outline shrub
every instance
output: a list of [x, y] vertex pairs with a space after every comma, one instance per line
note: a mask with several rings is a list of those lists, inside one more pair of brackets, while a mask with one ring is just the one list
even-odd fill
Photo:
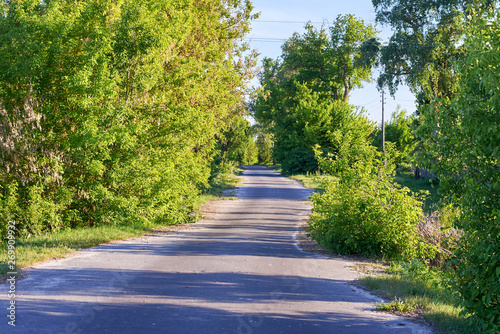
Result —
[[438, 211], [437, 210], [426, 216], [417, 224], [417, 230], [420, 238], [429, 251], [427, 253], [427, 258], [423, 259], [428, 265], [444, 268], [451, 258], [452, 259], [462, 233], [462, 231], [452, 227], [459, 214], [459, 210], [450, 206], [447, 206]]
[[338, 177], [327, 182], [324, 194], [313, 194], [312, 200], [314, 207], [310, 222], [309, 230], [313, 238], [317, 240], [319, 244], [330, 250], [343, 254], [360, 254], [390, 258], [411, 259], [420, 255], [419, 251], [426, 248], [419, 247], [420, 241], [417, 232], [417, 225], [423, 215], [421, 198], [411, 193], [409, 189], [392, 182], [393, 164], [385, 164], [382, 157], [373, 146], [353, 143], [353, 137], [348, 134], [340, 136], [340, 152], [336, 159], [328, 158], [320, 159], [320, 167]]

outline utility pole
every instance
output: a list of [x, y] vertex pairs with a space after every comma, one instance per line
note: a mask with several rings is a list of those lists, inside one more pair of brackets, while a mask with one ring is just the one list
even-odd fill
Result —
[[385, 156], [386, 155], [385, 146], [385, 113], [384, 109], [385, 103], [385, 94], [383, 90], [382, 91], [382, 153], [383, 151], [385, 165], [387, 165], [387, 160]]

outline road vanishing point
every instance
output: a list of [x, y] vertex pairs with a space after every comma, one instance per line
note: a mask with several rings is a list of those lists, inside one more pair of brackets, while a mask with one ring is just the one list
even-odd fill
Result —
[[297, 182], [286, 178], [265, 167], [248, 166], [242, 176], [243, 185], [235, 191], [237, 199], [211, 202], [205, 219], [177, 231], [168, 233], [155, 232], [143, 237], [110, 243], [78, 252], [65, 258], [35, 265], [25, 272], [26, 278], [16, 282], [15, 315], [15, 327], [9, 325], [9, 284], [1, 284], [0, 309], [0, 333], [35, 333], [39, 334], [106, 333], [239, 334], [278, 333], [430, 333], [429, 329], [391, 314], [374, 311], [374, 304], [382, 300], [350, 284], [360, 275], [347, 260], [301, 251], [296, 240], [298, 228], [308, 217], [312, 206], [306, 201], [311, 192]]

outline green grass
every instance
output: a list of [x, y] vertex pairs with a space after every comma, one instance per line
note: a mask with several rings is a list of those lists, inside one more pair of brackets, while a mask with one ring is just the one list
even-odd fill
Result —
[[378, 303], [375, 305], [377, 310], [386, 311], [394, 311], [402, 313], [410, 313], [414, 311], [418, 308], [418, 305], [413, 302], [401, 300], [400, 298], [396, 298], [390, 302], [386, 303]]
[[[18, 238], [16, 241], [16, 264], [17, 268], [24, 268], [32, 265], [36, 263], [52, 259], [62, 258], [81, 249], [92, 247], [112, 241], [121, 240], [144, 235], [153, 229], [165, 227], [167, 225], [139, 222], [126, 225], [110, 225], [64, 230], [27, 238]], [[212, 187], [205, 193], [199, 196], [195, 211], [193, 216], [195, 220], [201, 217], [199, 210], [202, 205], [209, 201], [220, 199], [224, 191], [234, 187], [238, 184], [239, 179], [236, 175], [241, 173], [242, 169], [236, 168], [218, 176], [211, 184]], [[9, 268], [8, 262], [7, 243], [2, 243], [0, 251], [0, 278], [5, 276], [7, 272], [13, 271]]]
[[[324, 183], [327, 179], [332, 178], [332, 176], [315, 172], [317, 173], [295, 174], [284, 174], [282, 175], [298, 181], [307, 188], [313, 189], [317, 192], [322, 193], [324, 192]], [[267, 167], [272, 169], [277, 172], [281, 173], [281, 167], [278, 165], [268, 165]]]
[[316, 174], [312, 173], [314, 174], [298, 174], [290, 176], [290, 178], [298, 181], [307, 188], [313, 189], [317, 192], [322, 193], [324, 192], [324, 181], [328, 176], [326, 175]]
[[367, 276], [360, 279], [360, 284], [372, 292], [392, 301], [375, 305], [376, 309], [388, 311], [411, 312], [418, 310], [422, 315], [424, 319], [433, 324], [440, 333], [453, 333], [457, 334], [476, 333], [468, 324], [466, 318], [459, 313], [463, 310], [456, 306], [459, 298], [446, 283], [449, 278], [446, 273], [440, 272], [438, 270], [430, 269], [421, 264], [415, 263], [403, 265], [395, 265], [388, 270], [385, 274], [377, 276]]
[[400, 184], [409, 188], [412, 192], [417, 193], [421, 191], [421, 190], [428, 191], [429, 195], [426, 199], [424, 203], [424, 211], [427, 215], [433, 211], [437, 210], [437, 205], [441, 198], [437, 191], [438, 187], [437, 181], [425, 178], [421, 178], [417, 180], [414, 179], [414, 174], [408, 170], [398, 169], [394, 178], [394, 181]]

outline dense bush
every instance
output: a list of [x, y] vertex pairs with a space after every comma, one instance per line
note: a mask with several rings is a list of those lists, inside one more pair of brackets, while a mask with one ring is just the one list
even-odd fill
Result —
[[313, 194], [312, 201], [314, 205], [309, 230], [313, 238], [326, 248], [342, 254], [360, 254], [395, 259], [411, 259], [422, 255], [426, 248], [421, 246], [421, 241], [417, 233], [417, 225], [423, 216], [421, 199], [410, 193], [409, 189], [395, 184], [392, 179], [393, 164], [384, 165], [384, 159], [374, 147], [352, 135], [352, 130], [338, 135], [340, 150], [336, 157], [320, 159], [320, 167], [336, 177], [325, 184], [325, 192], [321, 194]]
[[500, 56], [500, 13], [498, 8], [484, 11], [485, 7], [476, 12], [470, 12], [474, 23], [467, 32], [467, 37], [464, 44], [465, 58], [463, 62], [459, 63], [456, 70], [461, 76], [457, 95], [453, 99], [436, 101], [422, 109], [421, 125], [419, 129], [428, 161], [433, 163], [433, 171], [441, 181], [441, 187], [446, 200], [459, 206], [461, 213], [456, 226], [463, 231], [455, 261], [457, 290], [463, 298], [463, 304], [471, 320], [484, 332], [497, 334], [500, 330], [500, 182], [500, 87], [498, 83]]
[[242, 39], [248, 30], [252, 7], [247, 0], [203, 0], [199, 1], [159, 0], [148, 1], [122, 0], [41, 1], [23, 0], [2, 2], [0, 9], [0, 217], [2, 229], [8, 220], [15, 220], [20, 234], [41, 233], [55, 229], [131, 222], [155, 222], [174, 223], [186, 220], [198, 193], [207, 186], [215, 142], [235, 116], [241, 112], [245, 82], [249, 78], [251, 58], [244, 58]]

